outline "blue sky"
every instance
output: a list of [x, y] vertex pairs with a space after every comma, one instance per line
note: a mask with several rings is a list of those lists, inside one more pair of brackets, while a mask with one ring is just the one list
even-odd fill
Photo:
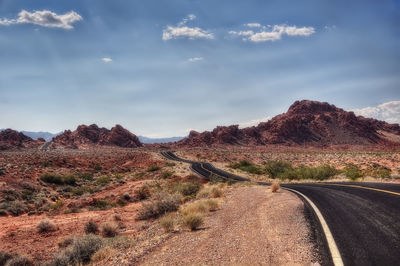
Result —
[[[73, 130], [77, 125], [96, 123], [101, 126], [110, 127], [118, 123], [139, 135], [162, 137], [186, 135], [190, 129], [209, 130], [218, 125], [242, 124], [249, 125], [286, 111], [290, 104], [299, 99], [311, 99], [329, 102], [348, 110], [358, 109], [360, 113], [398, 123], [400, 102], [400, 1], [389, 0], [371, 1], [321, 1], [249, 0], [245, 1], [181, 0], [156, 1], [56, 0], [0, 0], [0, 128], [11, 128], [22, 130], [57, 132], [68, 128]], [[379, 106], [385, 106], [389, 119], [380, 112]]]

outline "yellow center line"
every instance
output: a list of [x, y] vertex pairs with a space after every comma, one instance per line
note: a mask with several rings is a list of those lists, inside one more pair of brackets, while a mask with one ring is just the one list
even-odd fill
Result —
[[337, 184], [332, 184], [324, 183], [324, 185], [338, 186], [349, 187], [359, 188], [371, 190], [376, 191], [392, 194], [400, 196], [400, 194], [399, 192], [395, 192], [381, 189], [374, 188], [361, 186], [357, 185], [353, 185]]

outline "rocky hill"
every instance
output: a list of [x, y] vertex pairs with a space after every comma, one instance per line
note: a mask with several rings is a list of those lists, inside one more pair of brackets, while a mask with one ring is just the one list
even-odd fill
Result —
[[114, 126], [111, 130], [105, 128], [101, 128], [94, 124], [89, 126], [85, 125], [79, 125], [75, 131], [65, 130], [62, 134], [55, 137], [52, 141], [52, 147], [75, 148], [87, 148], [95, 146], [116, 146], [120, 147], [133, 148], [142, 146], [142, 144], [139, 140], [137, 136], [131, 133], [131, 132], [119, 125]]
[[3, 150], [15, 148], [28, 148], [35, 147], [41, 145], [45, 142], [45, 140], [40, 138], [38, 140], [34, 140], [20, 132], [10, 129], [5, 129], [0, 132], [0, 150]]
[[314, 101], [304, 100], [293, 103], [287, 112], [276, 116], [267, 122], [262, 122], [257, 126], [241, 129], [236, 125], [225, 127], [216, 127], [213, 131], [200, 133], [194, 131], [190, 132], [188, 137], [178, 142], [178, 146], [196, 146], [226, 144], [237, 145], [264, 145], [271, 144], [294, 145], [326, 146], [337, 145], [400, 145], [400, 126], [397, 124], [389, 124], [385, 122], [374, 119], [357, 116], [352, 112], [349, 112], [328, 103]]

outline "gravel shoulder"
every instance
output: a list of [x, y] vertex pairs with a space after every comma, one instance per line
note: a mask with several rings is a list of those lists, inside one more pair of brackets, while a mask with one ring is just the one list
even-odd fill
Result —
[[205, 225], [199, 230], [193, 232], [187, 231], [175, 233], [167, 240], [140, 259], [139, 264], [144, 265], [170, 265], [174, 264], [187, 265], [214, 265], [239, 264], [243, 265], [270, 264], [310, 265], [319, 262], [318, 253], [310, 237], [311, 233], [304, 214], [304, 204], [299, 198], [289, 192], [281, 190], [277, 193], [271, 193], [268, 188], [259, 186], [243, 187], [227, 190], [224, 202], [219, 210], [207, 217]]

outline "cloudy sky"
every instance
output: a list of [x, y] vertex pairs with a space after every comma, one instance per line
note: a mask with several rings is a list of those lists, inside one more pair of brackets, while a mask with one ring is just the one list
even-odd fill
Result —
[[58, 132], [67, 128], [74, 129], [77, 125], [96, 123], [109, 128], [118, 122], [136, 134], [152, 137], [183, 136], [191, 129], [208, 130], [218, 125], [240, 124], [246, 127], [285, 111], [297, 99], [310, 99], [330, 102], [342, 108], [392, 122], [400, 122], [400, 1], [388, 0], [373, 1], [363, 0], [343, 1], [299, 0], [253, 0], [241, 1], [221, 0], [115, 1], [101, 0], [0, 0], [0, 127], [21, 130]]

